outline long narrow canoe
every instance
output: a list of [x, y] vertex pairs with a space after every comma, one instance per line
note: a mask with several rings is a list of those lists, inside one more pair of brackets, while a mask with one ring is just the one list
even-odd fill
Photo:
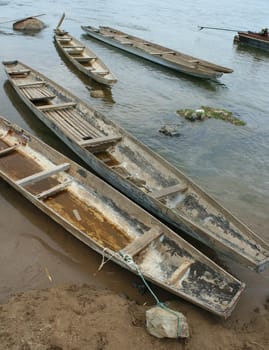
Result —
[[221, 77], [225, 73], [233, 73], [232, 69], [217, 65], [201, 59], [187, 55], [182, 53], [139, 38], [125, 33], [113, 28], [105, 26], [101, 26], [97, 28], [90, 26], [82, 26], [81, 28], [90, 36], [101, 41], [128, 52], [153, 62], [177, 71], [193, 76], [206, 79], [212, 79], [214, 80]]
[[268, 32], [262, 33], [258, 33], [249, 31], [247, 32], [238, 32], [234, 39], [235, 41], [243, 44], [261, 49], [267, 51], [269, 51], [269, 36]]
[[72, 161], [17, 126], [0, 117], [0, 176], [36, 206], [76, 237], [104, 256], [111, 257], [114, 262], [135, 273], [141, 271], [148, 280], [189, 301], [213, 313], [226, 318], [230, 315], [240, 295], [244, 288], [243, 284], [221, 268], [141, 208], [104, 182]]
[[[87, 76], [96, 81], [105, 85], [110, 86], [117, 82], [117, 80], [111, 71], [95, 53], [78, 40], [65, 31], [60, 29], [58, 25], [54, 32], [54, 36], [55, 44], [71, 64], [72, 64], [80, 71]], [[62, 22], [64, 15], [61, 20]]]
[[245, 225], [207, 194], [189, 178], [132, 136], [99, 113], [92, 107], [37, 71], [18, 61], [12, 61], [3, 63], [10, 82], [20, 97], [39, 119], [44, 123], [100, 176], [123, 193], [153, 214], [171, 224], [175, 229], [183, 231], [233, 259], [257, 271], [261, 271], [269, 266], [269, 245], [253, 232]]

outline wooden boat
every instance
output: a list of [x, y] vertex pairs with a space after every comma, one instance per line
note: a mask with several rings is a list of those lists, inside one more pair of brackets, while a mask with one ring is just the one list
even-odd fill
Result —
[[181, 230], [235, 260], [257, 271], [261, 271], [269, 266], [269, 245], [254, 233], [245, 225], [207, 194], [189, 178], [147, 147], [93, 108], [45, 76], [19, 61], [3, 62], [10, 82], [22, 100], [35, 114], [42, 121], [100, 176], [123, 193], [153, 214], [164, 220], [176, 229]]
[[102, 41], [113, 46], [146, 59], [153, 62], [180, 72], [193, 76], [206, 79], [212, 79], [214, 80], [221, 77], [225, 73], [232, 73], [234, 70], [217, 65], [182, 53], [133, 36], [109, 27], [100, 26], [98, 29], [91, 26], [82, 26], [82, 29], [89, 35], [94, 38]]
[[64, 14], [54, 32], [54, 36], [55, 44], [64, 55], [76, 68], [87, 76], [96, 81], [107, 86], [111, 86], [117, 82], [117, 80], [111, 71], [95, 53], [84, 45], [83, 43], [76, 39], [67, 32], [60, 29], [60, 25], [64, 18]]
[[260, 32], [258, 33], [249, 31], [247, 32], [238, 32], [234, 39], [236, 43], [237, 42], [254, 47], [264, 50], [268, 51], [269, 49], [269, 34], [267, 29], [265, 28]]
[[135, 273], [142, 272], [143, 276], [150, 281], [187, 300], [213, 313], [226, 318], [230, 315], [245, 285], [233, 277], [152, 216], [97, 177], [17, 126], [0, 117], [0, 176], [36, 206], [76, 237], [101, 254], [110, 258], [123, 267]]

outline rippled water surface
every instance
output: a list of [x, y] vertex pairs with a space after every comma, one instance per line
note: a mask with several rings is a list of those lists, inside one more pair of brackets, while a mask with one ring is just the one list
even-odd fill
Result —
[[[206, 30], [198, 31], [198, 25], [245, 30], [259, 30], [268, 25], [269, 11], [267, 2], [263, 0], [241, 2], [228, 0], [220, 3], [212, 0], [175, 1], [145, 0], [131, 1], [115, 0], [83, 1], [41, 1], [0, 1], [0, 22], [21, 18], [29, 15], [46, 14], [40, 18], [49, 26], [34, 37], [12, 32], [12, 22], [0, 25], [0, 60], [18, 59], [45, 74], [88, 102], [92, 103], [97, 109], [126, 129], [183, 171], [250, 226], [265, 239], [269, 241], [269, 106], [268, 102], [269, 80], [269, 53], [243, 47], [233, 44], [233, 32]], [[0, 294], [2, 298], [18, 290], [47, 285], [44, 266], [48, 265], [55, 274], [55, 283], [92, 281], [92, 273], [98, 265], [99, 258], [73, 239], [1, 181], [0, 186], [0, 227], [2, 236], [1, 249], [6, 253], [1, 255]], [[203, 81], [170, 71], [102, 44], [84, 35], [80, 25], [107, 25], [166, 46], [234, 69], [234, 73], [222, 77], [219, 82]], [[92, 99], [86, 86], [96, 87], [95, 83], [89, 81], [65, 64], [53, 44], [52, 31], [64, 10], [67, 16], [62, 27], [94, 50], [112, 70], [119, 80], [111, 91], [106, 91], [104, 99]], [[8, 83], [2, 67], [0, 67], [0, 114], [22, 126], [74, 159], [79, 161], [66, 147], [21, 104]], [[239, 127], [217, 120], [209, 120], [202, 123], [189, 123], [176, 115], [176, 110], [183, 108], [196, 108], [203, 104], [230, 110], [246, 122], [246, 126]], [[259, 276], [227, 261], [221, 260], [235, 275], [249, 284], [243, 300], [254, 299], [261, 302], [268, 291], [268, 273]], [[111, 264], [106, 272], [102, 272], [93, 280], [121, 291], [130, 290], [132, 276]], [[180, 124], [180, 137], [170, 138], [157, 132], [164, 123]], [[246, 308], [241, 302], [240, 312]]]

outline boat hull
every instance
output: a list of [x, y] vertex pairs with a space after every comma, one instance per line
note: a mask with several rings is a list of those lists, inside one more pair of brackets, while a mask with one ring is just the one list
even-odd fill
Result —
[[[207, 69], [211, 64], [207, 62], [200, 60], [194, 57], [188, 56], [189, 64], [185, 59], [185, 62], [173, 62], [166, 58], [161, 55], [155, 54], [151, 54], [142, 49], [133, 45], [128, 44], [124, 44], [119, 41], [109, 37], [104, 36], [95, 29], [87, 26], [82, 26], [82, 29], [90, 36], [105, 43], [113, 46], [122, 50], [140, 57], [152, 62], [173, 70], [179, 72], [199, 78], [216, 80], [222, 76], [224, 72], [232, 72], [232, 70], [225, 71], [224, 66], [222, 71], [222, 67], [218, 67], [212, 64], [215, 68]], [[199, 63], [207, 65], [203, 67], [199, 65]], [[167, 51], [170, 50], [163, 47], [162, 46], [162, 50], [166, 49]], [[172, 51], [176, 54], [182, 54], [175, 51]], [[150, 42], [146, 42], [147, 44]], [[158, 48], [161, 46], [157, 46]]]
[[258, 48], [262, 50], [269, 51], [269, 37], [264, 37], [261, 35], [252, 35], [247, 33], [243, 33], [239, 32], [236, 38], [236, 41], [245, 45], [247, 45], [253, 47]]
[[[32, 203], [77, 238], [94, 250], [137, 275], [142, 271], [146, 279], [178, 296], [219, 316], [226, 318], [231, 314], [243, 290], [245, 285], [226, 272], [161, 223], [100, 179], [17, 126], [12, 124], [0, 117], [0, 176]], [[68, 183], [62, 192], [52, 192], [50, 187], [55, 183], [59, 186]], [[110, 227], [105, 233], [101, 228], [104, 222]], [[92, 226], [92, 221], [96, 222], [96, 233]], [[32, 175], [25, 177], [25, 171]], [[94, 212], [91, 219], [86, 218]], [[21, 164], [25, 165], [22, 173]]]
[[[89, 57], [93, 57], [94, 62], [90, 65], [91, 60], [86, 61], [86, 65], [81, 64], [80, 61], [70, 54], [70, 48], [64, 48], [68, 45], [63, 45], [62, 41], [64, 36], [65, 39], [71, 39], [68, 43], [70, 46], [70, 41], [74, 47], [83, 47], [83, 44], [78, 40], [73, 37], [69, 34], [64, 32], [66, 34], [57, 35], [57, 31], [54, 37], [54, 41], [57, 47], [60, 51], [70, 63], [74, 65], [78, 70], [88, 77], [104, 85], [111, 86], [117, 82], [117, 80], [113, 74], [112, 74], [108, 68], [95, 53], [91, 50], [85, 47], [83, 48], [83, 52], [80, 54], [82, 58]], [[105, 76], [98, 74], [98, 67], [103, 71], [107, 71], [107, 75]]]
[[[37, 107], [22, 93], [21, 88], [11, 76], [10, 81], [17, 93], [39, 119], [45, 124], [98, 174], [106, 181], [153, 214], [168, 223], [177, 230], [181, 230], [201, 241], [212, 248], [249, 267], [259, 272], [269, 266], [269, 256], [268, 245], [248, 228], [201, 189], [192, 181], [166, 161], [112, 122], [83, 102], [41, 74], [31, 69], [32, 74], [47, 81], [48, 86], [53, 87], [53, 91], [59, 91], [59, 95], [65, 96], [65, 100], [73, 101], [80, 114], [87, 112], [87, 116], [92, 115], [91, 122], [98, 123], [104, 129], [119, 135], [121, 139], [116, 147], [111, 148], [114, 153], [120, 152], [124, 158], [123, 163], [133, 159], [137, 156], [137, 160], [142, 167], [136, 168], [135, 173], [139, 170], [146, 171], [141, 178], [152, 177], [153, 185], [157, 186], [155, 182], [162, 178], [160, 185], [174, 184], [175, 178], [180, 183], [186, 184], [187, 189], [187, 195], [175, 194], [174, 200], [180, 200], [185, 196], [187, 208], [182, 211], [182, 204], [179, 210], [158, 199], [151, 193], [146, 192], [114, 170], [94, 154], [84, 147], [70, 134], [69, 129], [63, 128], [59, 120], [47, 115]], [[89, 124], [89, 119], [84, 118], [82, 131]], [[194, 214], [199, 213], [201, 219], [196, 220]], [[130, 169], [136, 165], [131, 161], [129, 165]], [[76, 128], [78, 123], [78, 114], [76, 118]], [[25, 64], [20, 66], [29, 69]]]

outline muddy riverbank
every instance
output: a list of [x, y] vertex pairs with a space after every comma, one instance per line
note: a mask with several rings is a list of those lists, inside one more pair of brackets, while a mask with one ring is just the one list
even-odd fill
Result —
[[191, 336], [188, 341], [164, 339], [160, 340], [149, 335], [145, 329], [145, 310], [151, 306], [145, 305], [139, 305], [126, 297], [102, 288], [85, 286], [68, 286], [24, 293], [19, 294], [0, 306], [1, 314], [0, 349], [33, 350], [109, 350], [128, 349], [137, 350], [141, 349], [170, 350], [198, 350], [202, 349], [211, 350], [225, 350], [229, 349], [240, 350], [268, 349], [269, 343], [268, 329], [269, 325], [269, 297], [264, 305], [251, 311], [249, 322], [245, 323], [235, 317], [225, 321], [210, 317], [205, 312], [202, 316], [195, 307], [190, 307], [178, 301], [173, 301], [168, 305], [176, 310], [181, 311], [187, 316], [191, 331]]

